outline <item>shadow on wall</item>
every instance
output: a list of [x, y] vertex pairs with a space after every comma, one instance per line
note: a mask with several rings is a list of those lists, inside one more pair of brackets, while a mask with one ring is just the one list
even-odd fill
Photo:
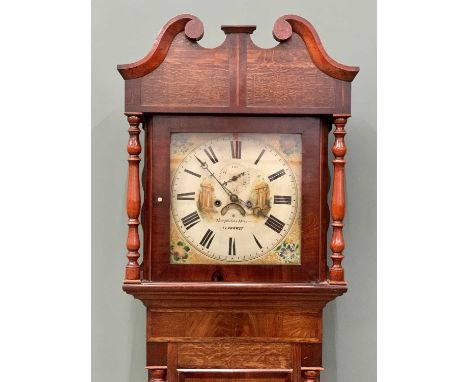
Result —
[[321, 374], [321, 379], [324, 381], [337, 381], [337, 361], [336, 356], [335, 333], [336, 300], [327, 304], [323, 312], [323, 320], [324, 324], [323, 329], [323, 335], [322, 364], [325, 369]]

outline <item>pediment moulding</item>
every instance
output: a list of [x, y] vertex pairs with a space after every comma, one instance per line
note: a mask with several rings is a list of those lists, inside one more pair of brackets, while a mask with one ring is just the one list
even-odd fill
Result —
[[[275, 21], [272, 33], [279, 44], [272, 48], [266, 49], [256, 46], [250, 37], [257, 27], [250, 25], [221, 27], [227, 36], [221, 45], [214, 48], [204, 48], [197, 43], [204, 35], [203, 23], [196, 16], [185, 14], [173, 18], [163, 27], [147, 55], [134, 63], [118, 65], [118, 71], [126, 81], [126, 112], [205, 112], [226, 113], [235, 112], [257, 113], [330, 114], [350, 114], [350, 83], [358, 73], [359, 68], [338, 63], [327, 54], [314, 27], [306, 19], [293, 15], [285, 15]], [[317, 93], [310, 90], [315, 88], [320, 89]]]

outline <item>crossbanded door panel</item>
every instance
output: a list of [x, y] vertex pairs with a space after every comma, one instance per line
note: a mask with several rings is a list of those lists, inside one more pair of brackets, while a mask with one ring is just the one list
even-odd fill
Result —
[[291, 382], [292, 369], [178, 369], [177, 372], [178, 378], [178, 382]]

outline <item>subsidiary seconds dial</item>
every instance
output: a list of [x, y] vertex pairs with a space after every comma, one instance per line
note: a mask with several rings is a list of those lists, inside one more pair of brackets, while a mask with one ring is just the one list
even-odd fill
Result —
[[285, 158], [277, 151], [262, 141], [255, 138], [255, 134], [231, 134], [208, 140], [189, 153], [182, 161], [173, 176], [171, 190], [171, 208], [173, 221], [184, 238], [202, 254], [218, 261], [240, 263], [250, 261], [264, 255], [276, 247], [285, 237], [294, 221], [298, 206], [298, 193], [295, 175]]

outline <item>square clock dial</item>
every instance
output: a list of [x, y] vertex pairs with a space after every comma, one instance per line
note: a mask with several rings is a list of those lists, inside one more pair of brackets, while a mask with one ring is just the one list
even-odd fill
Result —
[[302, 148], [300, 134], [246, 134], [172, 133], [171, 138], [170, 161], [171, 165], [170, 260], [171, 264], [251, 264], [266, 265], [284, 264], [301, 265], [301, 194]]

